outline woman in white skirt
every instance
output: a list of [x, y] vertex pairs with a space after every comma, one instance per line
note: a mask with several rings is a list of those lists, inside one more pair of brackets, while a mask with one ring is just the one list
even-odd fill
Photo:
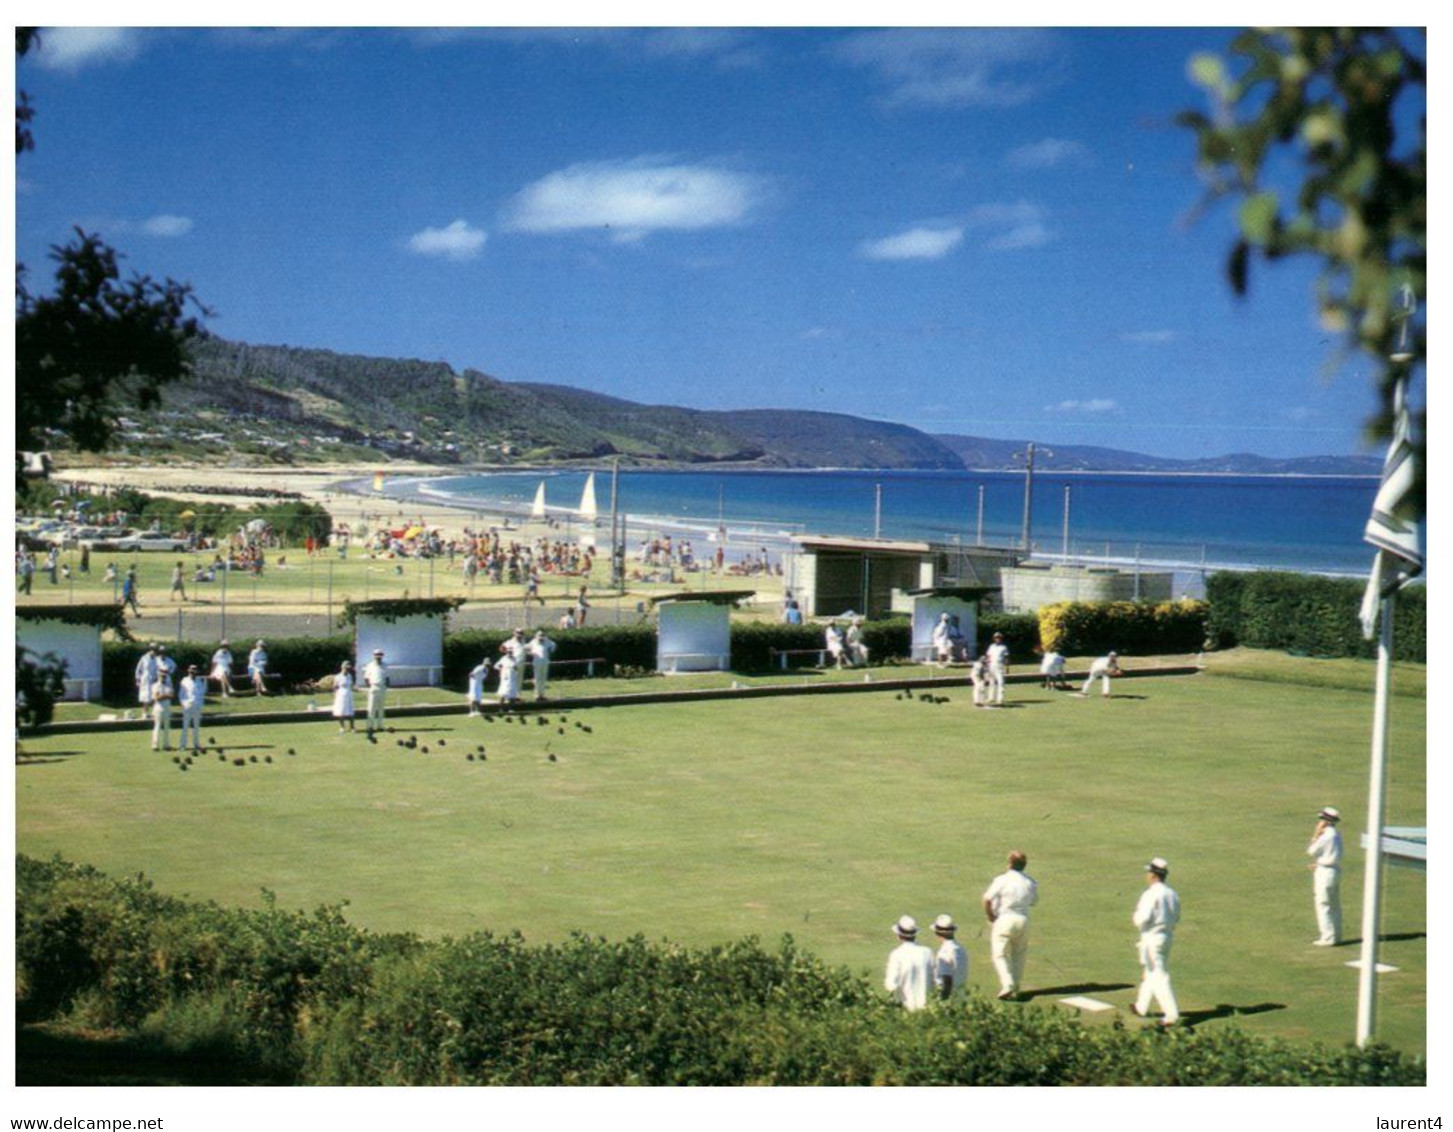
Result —
[[513, 703], [519, 701], [519, 688], [520, 682], [519, 661], [513, 653], [505, 652], [494, 665], [500, 676], [499, 698], [501, 703]]
[[474, 717], [480, 715], [479, 707], [483, 700], [485, 683], [489, 672], [489, 662], [484, 660], [469, 672], [467, 697], [469, 708], [469, 716]]
[[345, 729], [351, 731], [356, 730], [354, 720], [354, 693], [355, 679], [351, 662], [345, 660], [334, 678], [334, 695], [332, 713], [339, 723], [339, 732], [343, 733]]

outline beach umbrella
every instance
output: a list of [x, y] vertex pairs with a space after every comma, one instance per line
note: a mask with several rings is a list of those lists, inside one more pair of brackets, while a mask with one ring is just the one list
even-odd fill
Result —
[[189, 509], [180, 513], [179, 517], [184, 520], [189, 520], [196, 517], [196, 512]]

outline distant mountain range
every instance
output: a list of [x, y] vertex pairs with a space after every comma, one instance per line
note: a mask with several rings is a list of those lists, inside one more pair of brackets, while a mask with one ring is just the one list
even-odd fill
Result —
[[[1381, 458], [1357, 456], [1318, 456], [1276, 459], [1243, 452], [1197, 459], [1173, 459], [1096, 446], [1043, 445], [1036, 441], [1035, 468], [1058, 471], [1136, 472], [1271, 475], [1379, 475], [1382, 465]], [[985, 470], [1023, 467], [1027, 441], [1009, 441], [950, 434], [937, 434], [933, 437], [955, 453], [967, 468]]]
[[[378, 459], [380, 454], [439, 464], [532, 463], [597, 460], [616, 455], [635, 465], [725, 464], [766, 467], [829, 467], [944, 470], [1021, 468], [1025, 441], [928, 434], [905, 426], [839, 414], [790, 409], [721, 411], [644, 404], [560, 385], [505, 382], [470, 368], [458, 373], [445, 363], [344, 355], [325, 350], [248, 344], [212, 338], [193, 343], [193, 374], [165, 389], [162, 408], [123, 421], [122, 449], [150, 457], [171, 453], [289, 463]], [[1036, 444], [1036, 466], [1051, 470], [1289, 474], [1377, 474], [1382, 462], [1369, 457], [1315, 457], [1278, 461], [1245, 453], [1203, 460], [1177, 460], [1088, 446]]]

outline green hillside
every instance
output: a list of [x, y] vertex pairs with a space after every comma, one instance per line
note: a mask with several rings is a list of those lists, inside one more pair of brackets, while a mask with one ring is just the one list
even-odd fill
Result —
[[212, 337], [192, 346], [194, 373], [166, 389], [162, 408], [124, 421], [120, 436], [123, 449], [136, 455], [186, 454], [253, 457], [287, 463], [377, 458], [379, 453], [439, 464], [594, 459], [619, 454], [633, 462], [685, 464], [712, 462], [788, 467], [960, 468], [959, 458], [938, 441], [907, 427], [836, 414], [769, 410], [725, 412], [643, 404], [558, 385], [507, 383], [470, 368], [458, 373], [448, 363], [339, 354], [327, 350], [245, 344]]

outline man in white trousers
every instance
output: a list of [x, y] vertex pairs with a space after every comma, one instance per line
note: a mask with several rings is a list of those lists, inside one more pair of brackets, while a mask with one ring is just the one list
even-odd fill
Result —
[[159, 670], [150, 690], [150, 702], [154, 726], [151, 746], [153, 751], [160, 750], [170, 750], [170, 742], [172, 709], [175, 691], [170, 679], [170, 674], [164, 670]]
[[1042, 656], [1040, 668], [1043, 688], [1047, 690], [1063, 690], [1065, 683], [1064, 677], [1066, 660], [1062, 654], [1054, 650], [1046, 650]]
[[985, 651], [992, 702], [996, 705], [1003, 706], [1005, 681], [1009, 667], [1009, 650], [1002, 633], [995, 632], [989, 647]]
[[186, 676], [180, 681], [178, 700], [182, 714], [182, 725], [179, 749], [187, 750], [189, 729], [192, 737], [191, 748], [194, 752], [201, 752], [200, 728], [206, 689], [206, 678], [198, 674], [198, 666], [190, 665]]
[[363, 668], [363, 680], [368, 690], [366, 731], [369, 737], [385, 729], [385, 701], [389, 678], [383, 649], [375, 649], [370, 662]]
[[917, 923], [911, 916], [903, 915], [892, 928], [900, 944], [890, 953], [885, 974], [884, 986], [907, 1011], [917, 1011], [926, 1007], [930, 990], [934, 983], [935, 962], [933, 952], [927, 947], [916, 943]]
[[1179, 895], [1166, 883], [1169, 867], [1164, 859], [1155, 857], [1145, 866], [1146, 886], [1133, 913], [1133, 921], [1140, 934], [1138, 946], [1142, 975], [1138, 996], [1131, 1012], [1147, 1018], [1153, 998], [1162, 1010], [1161, 1027], [1175, 1026], [1180, 1016], [1170, 977], [1169, 959], [1175, 928], [1180, 918]]
[[998, 999], [1009, 1000], [1016, 998], [1020, 989], [1027, 953], [1029, 929], [1029, 910], [1037, 901], [1037, 883], [1024, 872], [1028, 858], [1022, 851], [1014, 850], [1008, 854], [1006, 871], [994, 879], [982, 898], [985, 914], [991, 925], [991, 956], [1001, 984]]
[[1320, 810], [1312, 839], [1307, 851], [1312, 860], [1308, 867], [1313, 873], [1314, 904], [1320, 937], [1313, 941], [1315, 946], [1332, 947], [1340, 943], [1342, 921], [1339, 886], [1343, 844], [1337, 826], [1340, 821], [1340, 812], [1331, 806]]
[[972, 697], [972, 705], [976, 708], [989, 706], [990, 688], [987, 657], [981, 655], [972, 662], [970, 668], [970, 680], [973, 688]]
[[1117, 652], [1111, 651], [1107, 655], [1092, 662], [1087, 678], [1078, 696], [1087, 697], [1094, 682], [1098, 677], [1102, 682], [1102, 696], [1107, 698], [1111, 696], [1111, 678], [1121, 675]]
[[153, 689], [158, 675], [158, 659], [157, 644], [152, 642], [139, 660], [135, 670], [135, 680], [138, 691], [138, 703], [145, 709], [151, 705]]
[[537, 630], [528, 647], [528, 653], [531, 660], [535, 697], [537, 701], [546, 699], [551, 659], [556, 647], [555, 642], [548, 638], [543, 630]]

